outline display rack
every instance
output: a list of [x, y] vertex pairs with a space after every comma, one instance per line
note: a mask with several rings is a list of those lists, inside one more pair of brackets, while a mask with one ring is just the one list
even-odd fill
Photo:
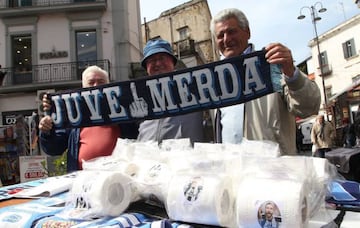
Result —
[[19, 168], [19, 156], [23, 156], [30, 155], [30, 150], [29, 135], [33, 131], [29, 130], [29, 126], [23, 116], [17, 116], [16, 119], [16, 123], [12, 125], [6, 125], [0, 126], [0, 177], [3, 185], [9, 185], [19, 183], [20, 179]]

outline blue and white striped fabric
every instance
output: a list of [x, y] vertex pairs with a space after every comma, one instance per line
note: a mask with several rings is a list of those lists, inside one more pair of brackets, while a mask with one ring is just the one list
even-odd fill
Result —
[[146, 216], [140, 213], [125, 213], [117, 217], [107, 217], [99, 219], [88, 221], [76, 221], [74, 220], [70, 221], [57, 216], [53, 216], [42, 219], [36, 223], [35, 228], [50, 227], [61, 227], [84, 228], [89, 228], [93, 227], [102, 228], [110, 228], [114, 227], [119, 228], [131, 228], [135, 227], [142, 228], [191, 228], [192, 226], [184, 224], [180, 224], [166, 219], [157, 219]]
[[0, 213], [0, 227], [32, 227], [34, 222], [42, 219], [57, 213], [62, 210], [62, 207], [55, 207], [47, 206], [38, 202], [32, 202], [24, 204], [17, 205], [1, 208]]
[[77, 228], [100, 227], [109, 228], [113, 227], [122, 228], [132, 228], [136, 227], [141, 228], [192, 228], [192, 225], [178, 223], [165, 218], [163, 218], [148, 216], [142, 213], [124, 213], [116, 217], [106, 217], [90, 220], [72, 220], [62, 217], [60, 213], [64, 210], [67, 197], [67, 192], [48, 198], [47, 197], [33, 200], [26, 203], [0, 208], [0, 227], [31, 227], [35, 228], [52, 227], [68, 227]]

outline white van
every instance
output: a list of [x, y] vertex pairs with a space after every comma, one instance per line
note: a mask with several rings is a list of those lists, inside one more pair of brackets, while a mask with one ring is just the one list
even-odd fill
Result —
[[311, 139], [311, 131], [313, 124], [313, 122], [305, 122], [300, 125], [301, 129], [301, 131], [304, 137], [303, 136], [302, 142], [304, 145], [308, 144], [312, 144]]
[[303, 136], [302, 140], [301, 145], [298, 145], [298, 148], [300, 148], [300, 150], [311, 150], [312, 145], [311, 138], [311, 130], [314, 123], [316, 119], [316, 117], [311, 117], [313, 118], [308, 119], [300, 124], [299, 123], [298, 129], [302, 131], [301, 132]]

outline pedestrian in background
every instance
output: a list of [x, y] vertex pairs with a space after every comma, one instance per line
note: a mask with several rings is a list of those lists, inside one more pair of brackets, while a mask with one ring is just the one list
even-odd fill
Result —
[[324, 119], [324, 115], [318, 115], [315, 123], [312, 128], [311, 133], [311, 139], [312, 143], [316, 146], [316, 151], [314, 156], [317, 157], [325, 158], [325, 153], [331, 150], [332, 148], [334, 138], [335, 140], [336, 133], [334, 128], [332, 124]]
[[355, 146], [356, 142], [356, 137], [355, 128], [354, 124], [352, 124], [350, 123], [348, 118], [344, 118], [346, 119], [343, 119], [343, 125], [344, 125], [342, 133], [342, 140], [343, 146], [347, 148], [351, 148]]
[[302, 149], [303, 143], [304, 135], [303, 135], [301, 126], [298, 126], [296, 132], [296, 142], [297, 152], [300, 153], [301, 153], [303, 148]]

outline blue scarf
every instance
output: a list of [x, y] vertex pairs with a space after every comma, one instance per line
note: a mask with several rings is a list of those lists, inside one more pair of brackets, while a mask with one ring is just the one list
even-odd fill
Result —
[[257, 51], [252, 53], [204, 65], [150, 77], [145, 77], [135, 80], [112, 83], [96, 87], [86, 88], [59, 93], [50, 94], [52, 105], [51, 116], [54, 121], [55, 128], [82, 127], [135, 121], [149, 119], [155, 119], [222, 107], [243, 103], [266, 95], [275, 92], [270, 74], [270, 65], [265, 58], [265, 51]]

